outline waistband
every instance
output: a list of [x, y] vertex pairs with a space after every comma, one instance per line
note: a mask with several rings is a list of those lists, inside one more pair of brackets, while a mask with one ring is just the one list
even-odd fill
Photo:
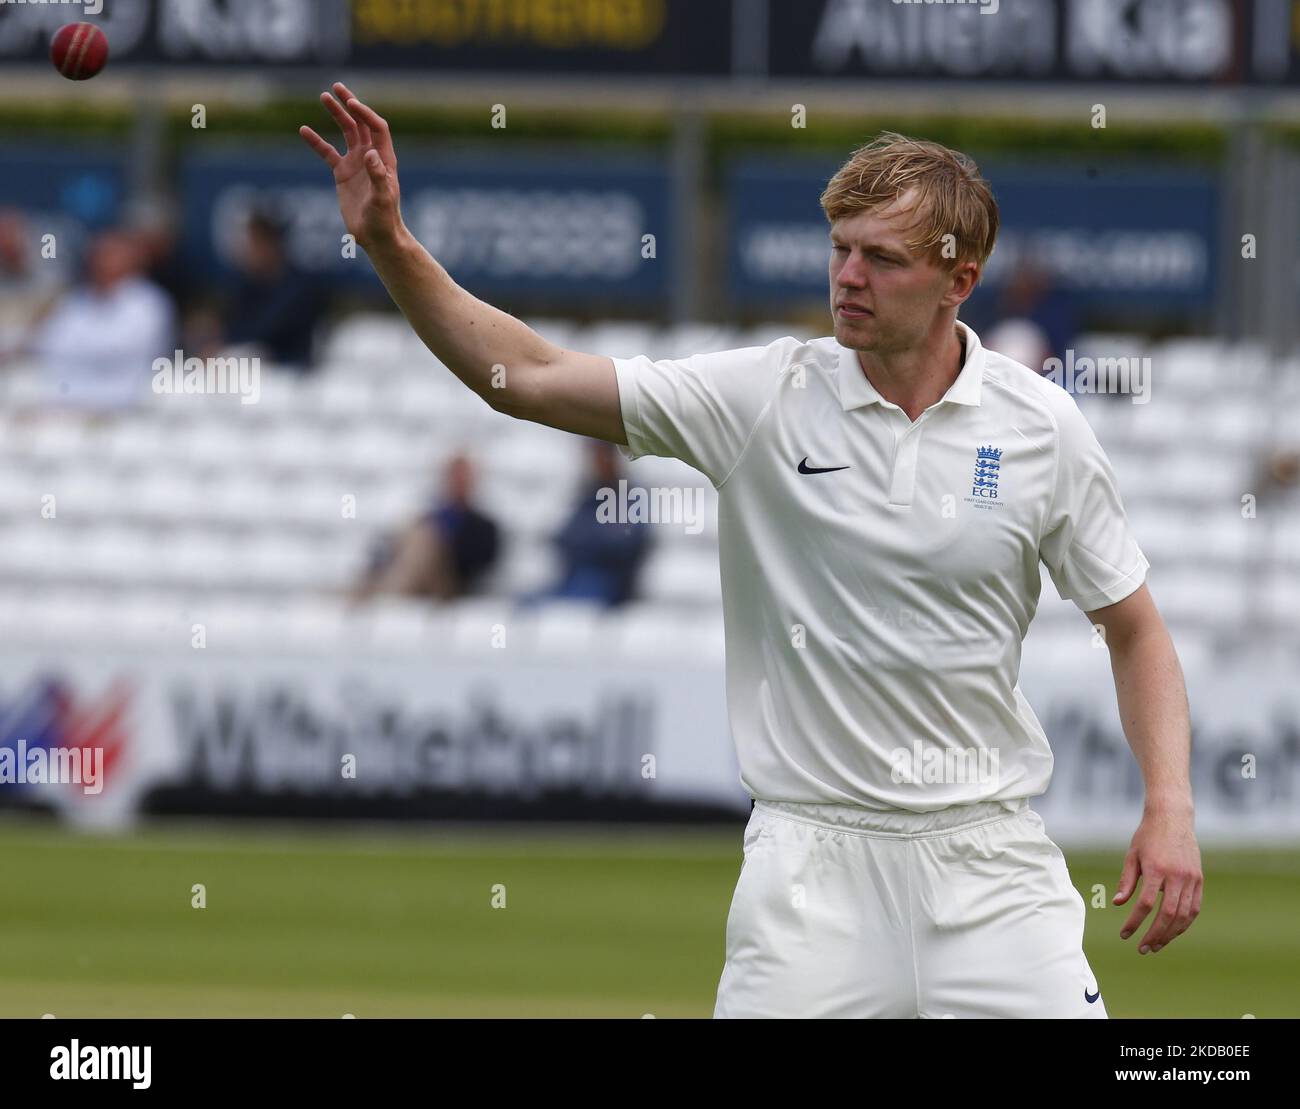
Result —
[[915, 812], [902, 810], [876, 811], [852, 805], [836, 804], [817, 804], [755, 799], [754, 809], [835, 830], [882, 836], [912, 836], [944, 833], [1002, 819], [1022, 813], [1029, 808], [1028, 798], [982, 802], [953, 806], [929, 812]]

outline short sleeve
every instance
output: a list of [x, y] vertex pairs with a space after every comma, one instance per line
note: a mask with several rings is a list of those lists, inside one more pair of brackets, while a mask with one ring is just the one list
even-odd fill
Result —
[[614, 359], [627, 446], [618, 449], [629, 461], [647, 455], [677, 458], [705, 474], [719, 487], [736, 465], [773, 394], [778, 381], [799, 344], [794, 338], [784, 338], [764, 347], [752, 347], [698, 355], [679, 360], [653, 360], [647, 356]]
[[1097, 438], [1072, 397], [1065, 393], [1054, 409], [1058, 425], [1058, 456], [1054, 492], [1040, 543], [1040, 556], [1062, 598], [1073, 602], [1085, 613], [1120, 601], [1142, 586], [1149, 564], [1132, 533], [1123, 508], [1113, 469]]

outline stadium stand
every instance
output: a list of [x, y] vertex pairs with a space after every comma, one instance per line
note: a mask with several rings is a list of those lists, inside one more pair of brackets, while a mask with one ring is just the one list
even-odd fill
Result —
[[[242, 405], [236, 397], [151, 396], [144, 408], [103, 422], [21, 410], [37, 392], [35, 366], [7, 374], [0, 425], [0, 626], [40, 640], [169, 637], [200, 612], [210, 635], [236, 640], [318, 645], [334, 637], [381, 649], [414, 649], [457, 641], [457, 627], [483, 626], [465, 615], [488, 608], [513, 615], [513, 599], [554, 577], [555, 561], [547, 540], [584, 474], [582, 440], [495, 413], [460, 385], [393, 315], [364, 314], [344, 320], [331, 335], [321, 372], [307, 378], [265, 370], [258, 403]], [[1215, 341], [1180, 339], [1150, 345], [1133, 336], [1081, 336], [1078, 350], [1123, 350], [1151, 358], [1156, 405], [1133, 404], [1128, 397], [1084, 396], [1079, 402], [1111, 458], [1137, 535], [1152, 564], [1152, 586], [1183, 650], [1221, 649], [1248, 628], [1292, 644], [1300, 627], [1300, 518], [1293, 512], [1250, 519], [1240, 504], [1264, 451], [1300, 424], [1300, 365], [1280, 368], [1281, 396], [1243, 388], [1224, 400], [1221, 382], [1258, 383], [1271, 369], [1262, 350]], [[704, 489], [707, 524], [698, 536], [674, 525], [658, 529], [637, 603], [611, 615], [560, 602], [513, 616], [525, 640], [550, 652], [614, 651], [641, 655], [684, 648], [715, 656], [722, 648], [715, 492], [701, 476], [673, 459], [633, 462], [628, 475], [648, 484]], [[418, 509], [444, 459], [463, 446], [479, 461], [481, 502], [505, 528], [505, 551], [488, 584], [488, 595], [445, 607], [392, 598], [349, 612], [341, 599], [376, 538]], [[579, 349], [664, 357], [766, 342], [790, 330], [773, 324], [745, 330], [696, 325], [658, 330], [639, 324], [535, 320], [537, 330]], [[1026, 649], [1051, 653], [1058, 637], [1076, 635], [1078, 615], [1045, 577], [1039, 616]]]

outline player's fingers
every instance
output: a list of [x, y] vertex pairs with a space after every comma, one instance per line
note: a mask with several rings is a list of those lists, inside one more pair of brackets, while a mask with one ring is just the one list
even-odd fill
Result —
[[1136, 850], [1130, 849], [1125, 858], [1113, 903], [1121, 906], [1130, 896], [1135, 886], [1139, 872], [1138, 854]]
[[1176, 934], [1180, 906], [1185, 888], [1189, 884], [1186, 878], [1179, 876], [1170, 876], [1165, 883], [1160, 907], [1141, 945], [1147, 947], [1151, 953], [1159, 952]]
[[379, 153], [372, 148], [366, 151], [364, 158], [364, 163], [374, 188], [381, 195], [387, 193], [389, 187], [388, 172]]
[[1178, 908], [1178, 914], [1174, 926], [1174, 930], [1170, 937], [1171, 940], [1187, 930], [1197, 915], [1194, 906], [1197, 896], [1197, 881], [1189, 880], [1185, 884]]
[[1183, 895], [1179, 905], [1179, 917], [1176, 934], [1181, 934], [1189, 928], [1199, 913], [1201, 879], [1198, 875], [1186, 882]]
[[355, 113], [357, 118], [369, 126], [374, 135], [376, 146], [390, 164], [396, 159], [387, 122], [370, 108], [355, 98], [350, 98], [347, 102], [349, 110]]
[[1126, 939], [1138, 928], [1154, 907], [1160, 886], [1159, 876], [1154, 874], [1143, 874], [1142, 879], [1142, 888], [1138, 898], [1120, 933], [1121, 939]]
[[343, 106], [330, 93], [322, 93], [320, 98], [322, 103], [334, 118], [343, 132], [349, 152], [360, 144], [360, 140], [356, 122]]
[[[351, 100], [357, 99], [348, 87], [342, 82], [335, 81], [333, 85], [333, 91], [342, 104], [346, 104]], [[365, 147], [372, 145], [372, 137], [369, 126], [361, 119], [352, 113], [358, 128], [361, 145]]]
[[[343, 103], [348, 105], [364, 135], [368, 135], [370, 122], [377, 122], [383, 126], [380, 146], [381, 152], [390, 163], [392, 154], [391, 139], [386, 123], [371, 109], [363, 103], [345, 83], [338, 81], [333, 86], [335, 93]], [[387, 150], [383, 147], [387, 142]], [[363, 114], [368, 118], [362, 119]], [[353, 106], [352, 101], [357, 102]]]
[[305, 125], [300, 128], [299, 134], [326, 163], [332, 170], [342, 160], [336, 149], [321, 137], [311, 128]]

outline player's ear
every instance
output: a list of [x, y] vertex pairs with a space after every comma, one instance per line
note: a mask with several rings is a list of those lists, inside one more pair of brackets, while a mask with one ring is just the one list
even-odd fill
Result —
[[948, 306], [956, 306], [962, 304], [973, 292], [978, 282], [980, 275], [980, 268], [978, 264], [972, 261], [960, 263], [949, 274], [949, 286], [945, 300]]

